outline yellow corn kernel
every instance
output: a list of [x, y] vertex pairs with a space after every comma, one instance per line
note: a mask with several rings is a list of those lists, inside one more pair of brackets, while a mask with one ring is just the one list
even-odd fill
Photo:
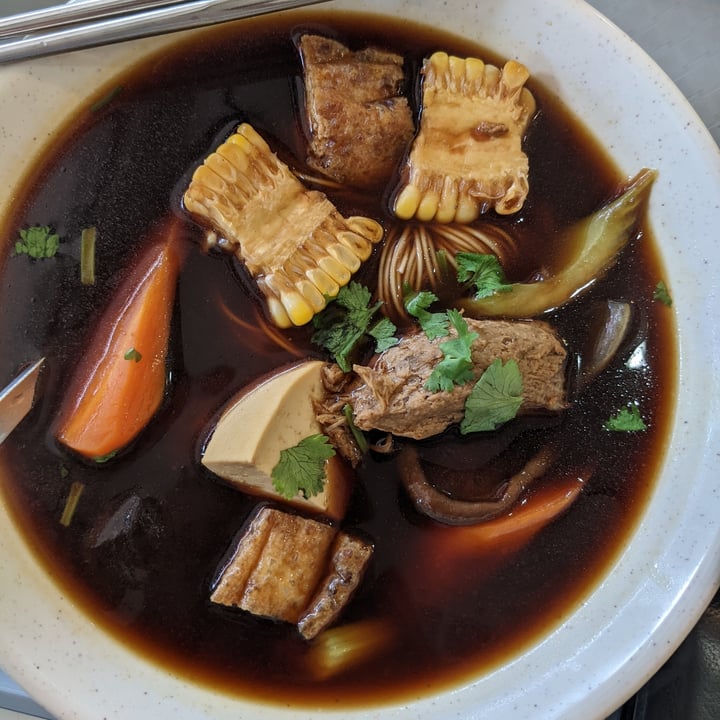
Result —
[[450, 56], [448, 64], [449, 70], [448, 86], [457, 92], [462, 92], [462, 86], [465, 75], [465, 60], [455, 56]]
[[274, 324], [278, 327], [283, 329], [292, 327], [293, 324], [285, 309], [280, 301], [277, 297], [270, 295], [266, 295], [266, 301], [268, 313]]
[[404, 187], [398, 195], [395, 201], [394, 208], [394, 213], [399, 219], [408, 220], [413, 217], [420, 203], [421, 197], [420, 190], [414, 185], [411, 184]]
[[436, 216], [436, 221], [440, 223], [451, 223], [455, 218], [458, 205], [458, 190], [457, 183], [451, 178], [445, 178]]
[[370, 241], [354, 232], [344, 231], [346, 232], [338, 232], [336, 236], [337, 244], [345, 248], [360, 261], [368, 260], [372, 252], [372, 245]]
[[311, 320], [315, 313], [311, 306], [299, 292], [295, 291], [282, 293], [280, 298], [281, 302], [294, 326], [301, 326], [307, 324]]
[[465, 76], [468, 82], [474, 86], [480, 79], [481, 81], [485, 71], [485, 64], [481, 59], [471, 57], [466, 59], [465, 66]]
[[529, 71], [526, 66], [510, 59], [504, 66], [502, 72], [502, 79], [505, 84], [510, 90], [514, 90], [523, 86], [530, 76]]
[[345, 267], [352, 273], [356, 272], [359, 268], [361, 263], [361, 259], [358, 254], [351, 251], [346, 245], [339, 243], [331, 243], [327, 248], [328, 255], [330, 255]]
[[431, 56], [429, 65], [439, 78], [447, 73], [450, 67], [450, 58], [447, 53], [438, 51]]
[[343, 266], [336, 260], [329, 256], [327, 256], [318, 261], [318, 266], [341, 286], [345, 285], [349, 282], [351, 275], [348, 269]]
[[437, 211], [439, 203], [439, 194], [433, 190], [428, 190], [421, 199], [420, 203], [415, 214], [419, 220], [423, 222], [427, 222], [433, 220]]
[[457, 209], [455, 216], [455, 222], [466, 224], [475, 221], [479, 215], [479, 209], [475, 200], [467, 195], [465, 194], [459, 195]]
[[346, 224], [354, 233], [372, 244], [379, 242], [383, 238], [384, 232], [382, 226], [376, 220], [362, 216], [352, 216], [346, 219]]
[[307, 277], [324, 297], [335, 297], [340, 289], [340, 285], [321, 269], [319, 268], [311, 268], [306, 273]]
[[250, 142], [254, 146], [258, 149], [264, 152], [269, 152], [269, 147], [262, 137], [257, 133], [251, 125], [247, 123], [243, 123], [238, 127], [236, 135], [244, 138]]
[[314, 314], [321, 311], [326, 305], [326, 300], [323, 294], [311, 280], [308, 278], [297, 282], [296, 285], [300, 293], [310, 306], [312, 309]]

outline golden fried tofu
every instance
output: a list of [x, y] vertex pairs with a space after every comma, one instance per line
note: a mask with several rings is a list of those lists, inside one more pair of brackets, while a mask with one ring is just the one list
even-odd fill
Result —
[[514, 213], [522, 207], [528, 192], [528, 159], [521, 146], [524, 133], [535, 110], [534, 98], [524, 85], [529, 76], [527, 69], [518, 62], [510, 61], [501, 69], [474, 58], [463, 59], [437, 51], [424, 64], [422, 86], [423, 103], [419, 131], [402, 172], [400, 185], [395, 195], [394, 212], [401, 219], [415, 218], [425, 221], [469, 223], [491, 208], [500, 214]]
[[404, 83], [403, 59], [400, 55], [373, 48], [353, 51], [337, 41], [317, 35], [305, 35], [300, 38], [299, 48], [303, 64], [305, 87], [305, 105], [309, 138], [308, 165], [339, 182], [363, 188], [373, 187], [387, 182], [397, 166], [414, 134], [414, 123], [407, 99], [401, 94]]
[[301, 634], [307, 639], [312, 639], [335, 621], [357, 588], [364, 574], [365, 568], [373, 552], [372, 546], [361, 539], [345, 533], [339, 533], [334, 541], [327, 573], [321, 582], [298, 624]]
[[381, 225], [370, 218], [358, 217], [344, 218], [324, 194], [306, 188], [249, 124], [241, 124], [235, 133], [210, 154], [195, 172], [183, 198], [185, 208], [200, 222], [214, 231], [217, 245], [241, 259], [266, 299], [270, 318], [281, 328], [307, 324], [348, 281], [384, 234]]
[[238, 608], [259, 616], [297, 624], [303, 636], [309, 639], [334, 622], [357, 588], [372, 553], [372, 546], [330, 525], [264, 506], [258, 511], [241, 537], [222, 570], [210, 598], [213, 603]]

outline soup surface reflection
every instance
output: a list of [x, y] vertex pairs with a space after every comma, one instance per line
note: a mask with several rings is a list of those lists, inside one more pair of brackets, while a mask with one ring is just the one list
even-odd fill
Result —
[[[93, 618], [131, 647], [180, 674], [232, 694], [257, 696], [279, 703], [323, 705], [381, 703], [433, 692], [497, 665], [561, 622], [605, 572], [638, 520], [660, 462], [672, 407], [676, 355], [671, 312], [652, 295], [663, 271], [646, 227], [632, 240], [610, 272], [575, 301], [542, 317], [556, 328], [569, 349], [571, 386], [575, 359], [585, 345], [594, 308], [610, 299], [631, 303], [634, 313], [633, 332], [606, 369], [580, 391], [571, 390], [571, 406], [559, 415], [517, 418], [495, 432], [462, 437], [453, 429], [420, 445], [437, 482], [462, 488], [482, 460], [510, 441], [511, 459], [504, 453], [489, 471], [501, 476], [548, 442], [561, 449], [553, 470], [537, 484], [540, 489], [572, 474], [585, 478], [584, 489], [569, 511], [518, 547], [497, 545], [462, 558], [433, 555], [438, 525], [417, 513], [402, 489], [395, 455], [367, 454], [357, 468], [353, 493], [342, 525], [373, 540], [375, 551], [365, 577], [340, 621], [347, 624], [382, 617], [392, 636], [377, 655], [345, 672], [318, 678], [308, 660], [309, 646], [295, 627], [212, 605], [208, 596], [223, 557], [259, 501], [218, 480], [198, 462], [214, 416], [232, 396], [260, 376], [300, 358], [327, 358], [311, 341], [312, 327], [279, 331], [283, 344], [263, 332], [259, 297], [236, 259], [202, 249], [203, 231], [183, 211], [179, 199], [195, 166], [241, 122], [250, 122], [284, 160], [302, 166], [306, 141], [298, 115], [302, 73], [294, 39], [304, 30], [337, 38], [354, 48], [377, 45], [404, 55], [408, 77], [415, 77], [424, 57], [436, 50], [503, 63], [492, 51], [428, 28], [360, 16], [311, 13], [211, 30], [135, 68], [76, 114], [61, 140], [38, 159], [3, 227], [6, 247], [0, 296], [1, 378], [9, 379], [30, 359], [47, 357], [36, 406], [1, 448], [5, 499], [41, 561]], [[166, 396], [158, 413], [129, 449], [101, 464], [79, 458], [56, 442], [51, 430], [70, 378], [87, 349], [96, 322], [153, 233], [177, 221], [185, 250], [171, 326]], [[563, 262], [560, 231], [615, 197], [625, 177], [609, 161], [568, 110], [531, 77], [528, 85], [539, 104], [523, 145], [530, 160], [530, 194], [518, 215], [482, 217], [510, 232], [522, 250], [507, 276], [520, 282]], [[329, 186], [322, 189], [344, 215], [364, 214], [392, 227], [387, 194]], [[62, 240], [56, 257], [36, 260], [9, 252], [21, 227], [49, 225]], [[80, 235], [86, 227], [97, 227], [95, 285], [79, 283]], [[638, 432], [609, 432], [604, 422], [627, 405], [637, 404], [648, 429]], [[355, 277], [371, 289], [377, 284], [378, 250]], [[60, 522], [73, 482], [84, 488], [68, 525]], [[407, 83], [412, 108], [417, 113], [416, 87]]]

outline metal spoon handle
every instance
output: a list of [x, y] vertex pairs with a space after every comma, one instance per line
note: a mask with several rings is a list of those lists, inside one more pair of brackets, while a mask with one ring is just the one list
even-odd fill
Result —
[[326, 2], [327, 0], [188, 0], [137, 11], [128, 15], [118, 15], [90, 20], [86, 22], [0, 42], [0, 63], [4, 63], [114, 43], [122, 41], [204, 26]]

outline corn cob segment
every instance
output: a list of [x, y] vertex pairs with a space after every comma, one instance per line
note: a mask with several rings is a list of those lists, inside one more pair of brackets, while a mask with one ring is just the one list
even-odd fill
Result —
[[344, 218], [324, 194], [306, 189], [285, 164], [274, 155], [267, 144], [249, 124], [243, 124], [197, 168], [183, 198], [185, 208], [202, 223], [211, 228], [210, 242], [242, 259], [266, 300], [269, 314], [278, 327], [302, 326], [325, 307], [328, 297], [334, 297], [371, 253], [373, 247], [383, 236], [382, 227], [372, 219], [361, 217]]
[[529, 76], [527, 69], [518, 62], [510, 61], [501, 69], [474, 58], [461, 59], [437, 51], [426, 61], [423, 68], [423, 104], [419, 131], [402, 172], [402, 179], [395, 197], [394, 210], [397, 217], [407, 220], [414, 217], [422, 221], [469, 223], [491, 208], [500, 214], [509, 214], [521, 209], [528, 191], [528, 159], [521, 147], [522, 138], [535, 109], [534, 97], [524, 85]]

